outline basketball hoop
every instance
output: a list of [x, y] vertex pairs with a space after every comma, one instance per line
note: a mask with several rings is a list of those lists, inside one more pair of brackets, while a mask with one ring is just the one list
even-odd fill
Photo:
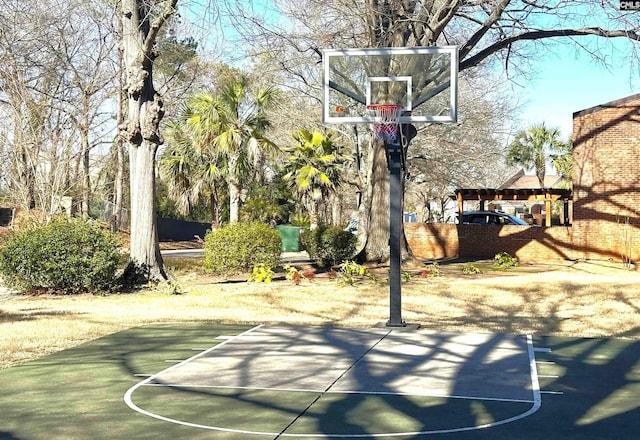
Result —
[[374, 104], [366, 106], [372, 116], [374, 116], [378, 122], [374, 123], [374, 134], [376, 138], [388, 143], [392, 143], [396, 141], [397, 137], [400, 113], [405, 108], [401, 105], [393, 104]]

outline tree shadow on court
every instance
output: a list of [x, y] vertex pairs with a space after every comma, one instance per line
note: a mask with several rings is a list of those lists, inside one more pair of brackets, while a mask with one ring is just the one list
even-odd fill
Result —
[[551, 432], [555, 432], [558, 438], [581, 439], [635, 439], [640, 431], [640, 402], [637, 397], [640, 393], [640, 341], [607, 338], [599, 339], [540, 337], [537, 344], [551, 348], [550, 353], [539, 356], [540, 360], [550, 362], [546, 369], [556, 373], [557, 377], [544, 384], [544, 389], [557, 394], [545, 395], [543, 401], [546, 428]]
[[[378, 330], [373, 331], [328, 327], [287, 327], [287, 341], [263, 342], [257, 350], [239, 345], [236, 353], [242, 357], [230, 367], [237, 370], [228, 381], [223, 373], [214, 367], [211, 371], [201, 371], [202, 381], [193, 386], [180, 386], [190, 382], [160, 375], [154, 383], [169, 385], [177, 400], [185, 399], [192, 412], [187, 421], [234, 429], [262, 432], [280, 431], [285, 434], [309, 434], [308, 438], [352, 435], [361, 438], [374, 438], [382, 434], [395, 434], [396, 438], [420, 438], [414, 434], [396, 436], [401, 433], [441, 430], [470, 427], [519, 414], [529, 408], [532, 404], [508, 405], [493, 402], [483, 403], [469, 395], [469, 387], [475, 388], [470, 375], [483, 374], [487, 382], [491, 380], [492, 371], [515, 369], [521, 370], [529, 364], [511, 362], [516, 353], [490, 360], [492, 365], [483, 368], [483, 363], [507, 337], [495, 335], [460, 349], [460, 334], [431, 334], [426, 338], [417, 338], [413, 332]], [[439, 383], [450, 381], [448, 389], [404, 393], [398, 390], [416, 371], [434, 376]], [[260, 382], [261, 370], [265, 368], [265, 356], [273, 356], [268, 384]], [[159, 399], [151, 394], [140, 398], [152, 407]], [[220, 377], [233, 391], [217, 391]], [[227, 358], [232, 355], [226, 349], [220, 356]], [[459, 400], [446, 397], [460, 394]], [[272, 390], [265, 395], [261, 388]], [[213, 385], [206, 385], [213, 376]], [[287, 388], [297, 389], [286, 393]], [[171, 411], [183, 411], [173, 407]]]
[[[537, 357], [541, 360], [554, 363], [539, 365], [560, 377], [553, 379], [543, 378], [542, 407], [537, 413], [512, 423], [475, 431], [435, 435], [428, 438], [485, 439], [546, 439], [551, 438], [574, 439], [635, 439], [640, 428], [640, 404], [637, 399], [640, 391], [640, 341], [613, 339], [591, 339], [542, 337], [536, 339], [536, 346], [552, 349], [550, 353], [540, 352]], [[505, 408], [478, 400], [449, 401], [433, 406], [423, 406], [407, 396], [382, 396], [390, 410], [401, 413], [417, 423], [410, 425], [414, 431], [442, 429], [434, 420], [446, 423], [449, 427], [477, 425], [496, 420], [505, 415]], [[485, 362], [501, 336], [497, 335], [473, 350], [469, 356], [460, 358], [460, 367], [453, 380], [452, 395], [461, 394], [467, 389], [464, 383], [469, 377], [481, 382], [485, 377], [483, 372], [477, 370], [478, 366], [491, 366]], [[326, 434], [363, 402], [356, 396], [346, 396], [343, 400], [335, 403], [318, 422]], [[393, 373], [375, 377], [382, 383], [393, 380]], [[439, 335], [437, 347], [442, 347], [446, 342], [447, 335]], [[416, 434], [405, 438], [425, 438], [428, 436]], [[431, 357], [437, 357], [443, 351], [435, 349]], [[375, 414], [375, 418], [384, 418], [384, 414]], [[502, 369], [499, 365], [494, 365], [496, 372]], [[365, 426], [361, 433], [369, 433]]]
[[[432, 431], [464, 429], [492, 423], [524, 413], [532, 407], [530, 402], [509, 402], [509, 394], [500, 394], [496, 388], [497, 401], [483, 399], [482, 393], [504, 380], [507, 386], [511, 375], [523, 375], [528, 367], [524, 338], [494, 334], [487, 335], [483, 342], [470, 344], [461, 350], [451, 349], [454, 339], [459, 345], [461, 333], [434, 333], [421, 343], [409, 332], [395, 331], [385, 337], [382, 329], [379, 335], [405, 347], [418, 344], [420, 355], [402, 350], [395, 352], [390, 348], [372, 347], [368, 331], [349, 330], [350, 337], [344, 337], [344, 329], [329, 327], [318, 328], [290, 327], [291, 338], [276, 350], [291, 351], [283, 356], [301, 359], [318, 354], [296, 350], [302, 344], [307, 344], [310, 331], [317, 341], [335, 350], [326, 355], [350, 359], [344, 373], [315, 398], [304, 395], [309, 401], [301, 403], [302, 395], [291, 395], [288, 400], [245, 390], [222, 395], [198, 388], [177, 387], [176, 391], [186, 395], [219, 400], [217, 421], [233, 420], [249, 430], [262, 431], [266, 422], [270, 430], [276, 424], [286, 434], [311, 434], [307, 438], [324, 438], [336, 435], [373, 439], [385, 434], [396, 434], [394, 438], [409, 439], [438, 438], [506, 440], [515, 438], [526, 440], [555, 438], [572, 439], [631, 439], [639, 427], [636, 398], [640, 373], [640, 342], [608, 339], [574, 339], [547, 337], [536, 337], [536, 347], [550, 347], [551, 353], [539, 352], [537, 358], [551, 362], [542, 366], [559, 377], [542, 379], [543, 391], [561, 392], [565, 394], [543, 394], [541, 409], [536, 413], [508, 424], [483, 429], [439, 434]], [[450, 380], [449, 388], [442, 390], [425, 389], [424, 396], [398, 393], [398, 384], [413, 370], [434, 376], [436, 380]], [[305, 381], [323, 373], [321, 361], [301, 372], [292, 370], [293, 361], [275, 369], [281, 379], [280, 386], [284, 389], [292, 377]], [[238, 366], [241, 384], [249, 388], [258, 385], [253, 381], [262, 353], [254, 352], [245, 357]], [[349, 381], [355, 392], [332, 390], [338, 379]], [[504, 347], [505, 339], [512, 344], [515, 353], [496, 356], [496, 348]], [[527, 400], [517, 393], [512, 400]], [[421, 368], [431, 362], [435, 363], [433, 368]], [[473, 391], [479, 386], [485, 390], [477, 393]], [[242, 406], [251, 409], [242, 413]], [[419, 432], [433, 432], [429, 436]]]
[[[448, 333], [430, 334], [428, 338], [420, 340], [409, 337], [410, 333], [394, 332], [388, 337], [403, 345], [422, 344], [420, 355], [390, 352], [385, 354], [393, 358], [391, 365], [383, 366], [375, 361], [376, 356], [353, 360], [358, 363], [352, 376], [364, 391], [373, 383], [374, 394], [345, 394], [343, 398], [331, 404], [318, 420], [318, 425], [325, 435], [336, 434], [336, 429], [372, 439], [385, 434], [394, 434], [398, 438], [422, 438], [428, 435], [432, 438], [439, 431], [451, 431], [440, 435], [458, 436], [467, 429], [518, 415], [528, 410], [533, 403], [500, 403], [499, 392], [492, 393], [495, 400], [485, 400], [490, 382], [497, 385], [496, 376], [508, 370], [512, 374], [522, 374], [524, 369], [529, 369], [525, 353], [518, 362], [516, 353], [495, 358], [495, 349], [504, 344], [506, 337], [526, 353], [525, 339], [493, 335], [480, 344], [474, 342], [465, 347], [460, 334]], [[432, 376], [433, 382], [446, 388], [417, 390], [415, 394], [398, 392], [397, 384], [410, 379], [412, 372]], [[342, 341], [333, 339], [328, 332], [326, 342], [340, 346]], [[346, 345], [343, 350], [348, 353], [355, 349]], [[508, 382], [508, 376], [497, 378]], [[356, 420], [365, 422], [357, 425]]]

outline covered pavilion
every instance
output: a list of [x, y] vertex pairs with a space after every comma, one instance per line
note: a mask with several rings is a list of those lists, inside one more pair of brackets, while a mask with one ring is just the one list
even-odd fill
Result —
[[572, 199], [572, 189], [548, 188], [509, 188], [497, 189], [481, 188], [471, 189], [463, 188], [461, 189], [456, 189], [452, 198], [457, 201], [459, 218], [461, 218], [464, 207], [464, 201], [479, 201], [480, 205], [480, 210], [485, 210], [485, 202], [500, 201], [535, 201], [544, 202], [545, 208], [545, 226], [551, 226], [551, 203], [558, 200], [563, 200], [563, 213], [562, 217], [564, 226], [569, 226], [569, 203]]

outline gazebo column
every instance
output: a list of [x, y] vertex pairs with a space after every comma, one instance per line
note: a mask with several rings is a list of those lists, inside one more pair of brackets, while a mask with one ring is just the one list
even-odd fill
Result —
[[551, 194], [547, 191], [545, 191], [545, 224], [546, 228], [551, 226], [552, 203]]

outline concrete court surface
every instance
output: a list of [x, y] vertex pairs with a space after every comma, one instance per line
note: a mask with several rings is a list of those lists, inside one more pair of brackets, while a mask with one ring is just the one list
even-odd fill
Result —
[[[237, 336], [227, 338], [224, 342], [185, 361], [150, 377], [129, 390], [126, 399], [132, 409], [163, 420], [211, 430], [289, 437], [316, 434], [317, 425], [308, 421], [307, 414], [326, 407], [324, 402], [345, 397], [360, 399], [383, 396], [391, 401], [398, 399], [457, 399], [464, 401], [488, 402], [509, 407], [504, 420], [492, 420], [492, 424], [500, 424], [528, 416], [541, 407], [532, 345], [526, 336], [443, 333], [382, 328], [372, 329], [345, 329], [329, 327], [281, 327], [259, 326]], [[248, 415], [241, 420], [227, 421], [223, 416], [207, 418], [208, 422], [192, 420], [184, 409], [159, 409], [152, 401], [166, 395], [167, 390], [185, 393], [207, 393], [211, 400], [212, 413], [222, 412], [213, 402], [216, 398], [224, 400], [226, 412], [250, 413], [246, 401], [251, 400], [250, 408], [257, 408], [255, 397], [240, 397], [234, 402], [229, 393], [263, 393], [258, 399], [271, 399], [276, 407], [283, 398], [287, 401], [287, 411], [266, 410], [270, 422], [261, 426], [260, 419]], [[373, 429], [375, 435], [456, 431], [478, 429], [478, 425], [452, 420], [450, 427], [446, 422], [434, 425], [437, 429], [417, 428], [407, 419], [387, 426]], [[359, 430], [336, 423], [335, 432], [324, 431], [322, 436], [346, 438], [366, 435]], [[176, 411], [181, 413], [181, 418], [173, 418]], [[143, 403], [136, 403], [139, 394]]]

